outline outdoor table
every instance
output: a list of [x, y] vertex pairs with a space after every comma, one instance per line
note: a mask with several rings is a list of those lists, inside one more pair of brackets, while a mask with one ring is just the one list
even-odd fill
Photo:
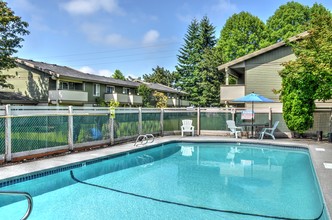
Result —
[[[257, 135], [258, 135], [258, 134], [261, 130], [262, 128], [270, 126], [269, 125], [269, 123], [253, 123], [253, 124], [249, 122], [245, 122], [247, 123], [238, 123], [237, 126], [244, 127], [244, 129], [246, 132], [248, 139], [249, 137], [249, 132], [251, 127], [253, 127], [254, 134], [251, 135], [253, 136], [249, 138], [252, 138]], [[249, 131], [248, 129], [249, 126]]]

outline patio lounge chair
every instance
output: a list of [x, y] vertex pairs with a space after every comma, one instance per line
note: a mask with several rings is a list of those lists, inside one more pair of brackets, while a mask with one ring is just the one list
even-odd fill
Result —
[[272, 140], [275, 140], [274, 133], [274, 132], [277, 127], [279, 123], [279, 121], [276, 121], [273, 126], [272, 128], [263, 128], [262, 132], [261, 130], [260, 139], [262, 140], [265, 134], [270, 136], [274, 139]]
[[230, 129], [231, 133], [231, 135], [234, 134], [236, 139], [237, 137], [238, 139], [238, 133], [242, 134], [240, 133], [243, 132], [243, 128], [242, 127], [238, 127], [235, 125], [235, 121], [233, 120], [227, 120], [226, 122], [229, 129]]
[[182, 137], [184, 133], [185, 132], [189, 132], [193, 135], [191, 136], [194, 136], [194, 126], [192, 126], [192, 120], [182, 120], [181, 133]]

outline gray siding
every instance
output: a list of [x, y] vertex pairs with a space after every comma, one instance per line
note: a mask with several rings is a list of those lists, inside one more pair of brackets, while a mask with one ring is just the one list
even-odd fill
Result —
[[261, 56], [258, 56], [246, 61], [246, 72], [245, 76], [246, 86], [246, 94], [253, 92], [260, 94], [268, 98], [278, 101], [279, 99], [279, 95], [274, 94], [272, 90], [274, 89], [279, 90], [281, 87], [281, 78], [278, 72], [284, 68], [281, 64], [287, 61], [294, 60], [296, 58], [292, 51], [290, 47], [284, 46], [274, 50], [268, 52]]

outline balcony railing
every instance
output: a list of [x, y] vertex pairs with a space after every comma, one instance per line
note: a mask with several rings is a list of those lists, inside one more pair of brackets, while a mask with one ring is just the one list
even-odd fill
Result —
[[190, 106], [190, 102], [186, 100], [180, 100], [180, 106], [182, 107], [186, 107]]
[[78, 103], [87, 102], [88, 100], [88, 93], [83, 91], [62, 90], [49, 90], [49, 98], [50, 102], [62, 103]]
[[178, 105], [178, 100], [175, 98], [168, 98], [167, 102], [167, 106], [172, 107], [177, 107]]
[[124, 104], [141, 105], [143, 103], [142, 100], [142, 96], [136, 95], [116, 93], [112, 93], [114, 94], [105, 94], [105, 98], [104, 98], [106, 102], [113, 100], [120, 103]]
[[221, 103], [224, 103], [226, 101], [230, 101], [237, 98], [241, 97], [245, 95], [245, 86], [243, 85], [224, 85], [220, 87], [220, 99]]
[[136, 95], [129, 95], [130, 103], [134, 105], [139, 105], [143, 104], [142, 96]]

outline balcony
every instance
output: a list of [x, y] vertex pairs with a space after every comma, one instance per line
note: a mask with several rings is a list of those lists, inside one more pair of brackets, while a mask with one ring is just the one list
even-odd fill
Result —
[[237, 98], [241, 97], [245, 95], [245, 85], [222, 85], [220, 88], [220, 99], [221, 103], [224, 103], [226, 101], [230, 101]]
[[51, 103], [83, 103], [88, 101], [88, 93], [83, 91], [64, 90], [50, 90], [49, 93], [49, 99]]
[[129, 95], [129, 99], [131, 104], [134, 105], [141, 105], [143, 104], [142, 97], [143, 96], [135, 95]]
[[177, 107], [178, 105], [178, 100], [175, 98], [168, 98], [167, 101], [167, 106], [172, 107]]
[[190, 106], [190, 102], [186, 100], [180, 100], [180, 106], [182, 107], [186, 107]]
[[135, 95], [131, 95], [118, 93], [114, 93], [110, 94], [105, 94], [105, 98], [104, 98], [106, 102], [113, 100], [122, 104], [128, 104], [137, 105], [141, 105], [143, 103], [142, 100], [142, 96]]

